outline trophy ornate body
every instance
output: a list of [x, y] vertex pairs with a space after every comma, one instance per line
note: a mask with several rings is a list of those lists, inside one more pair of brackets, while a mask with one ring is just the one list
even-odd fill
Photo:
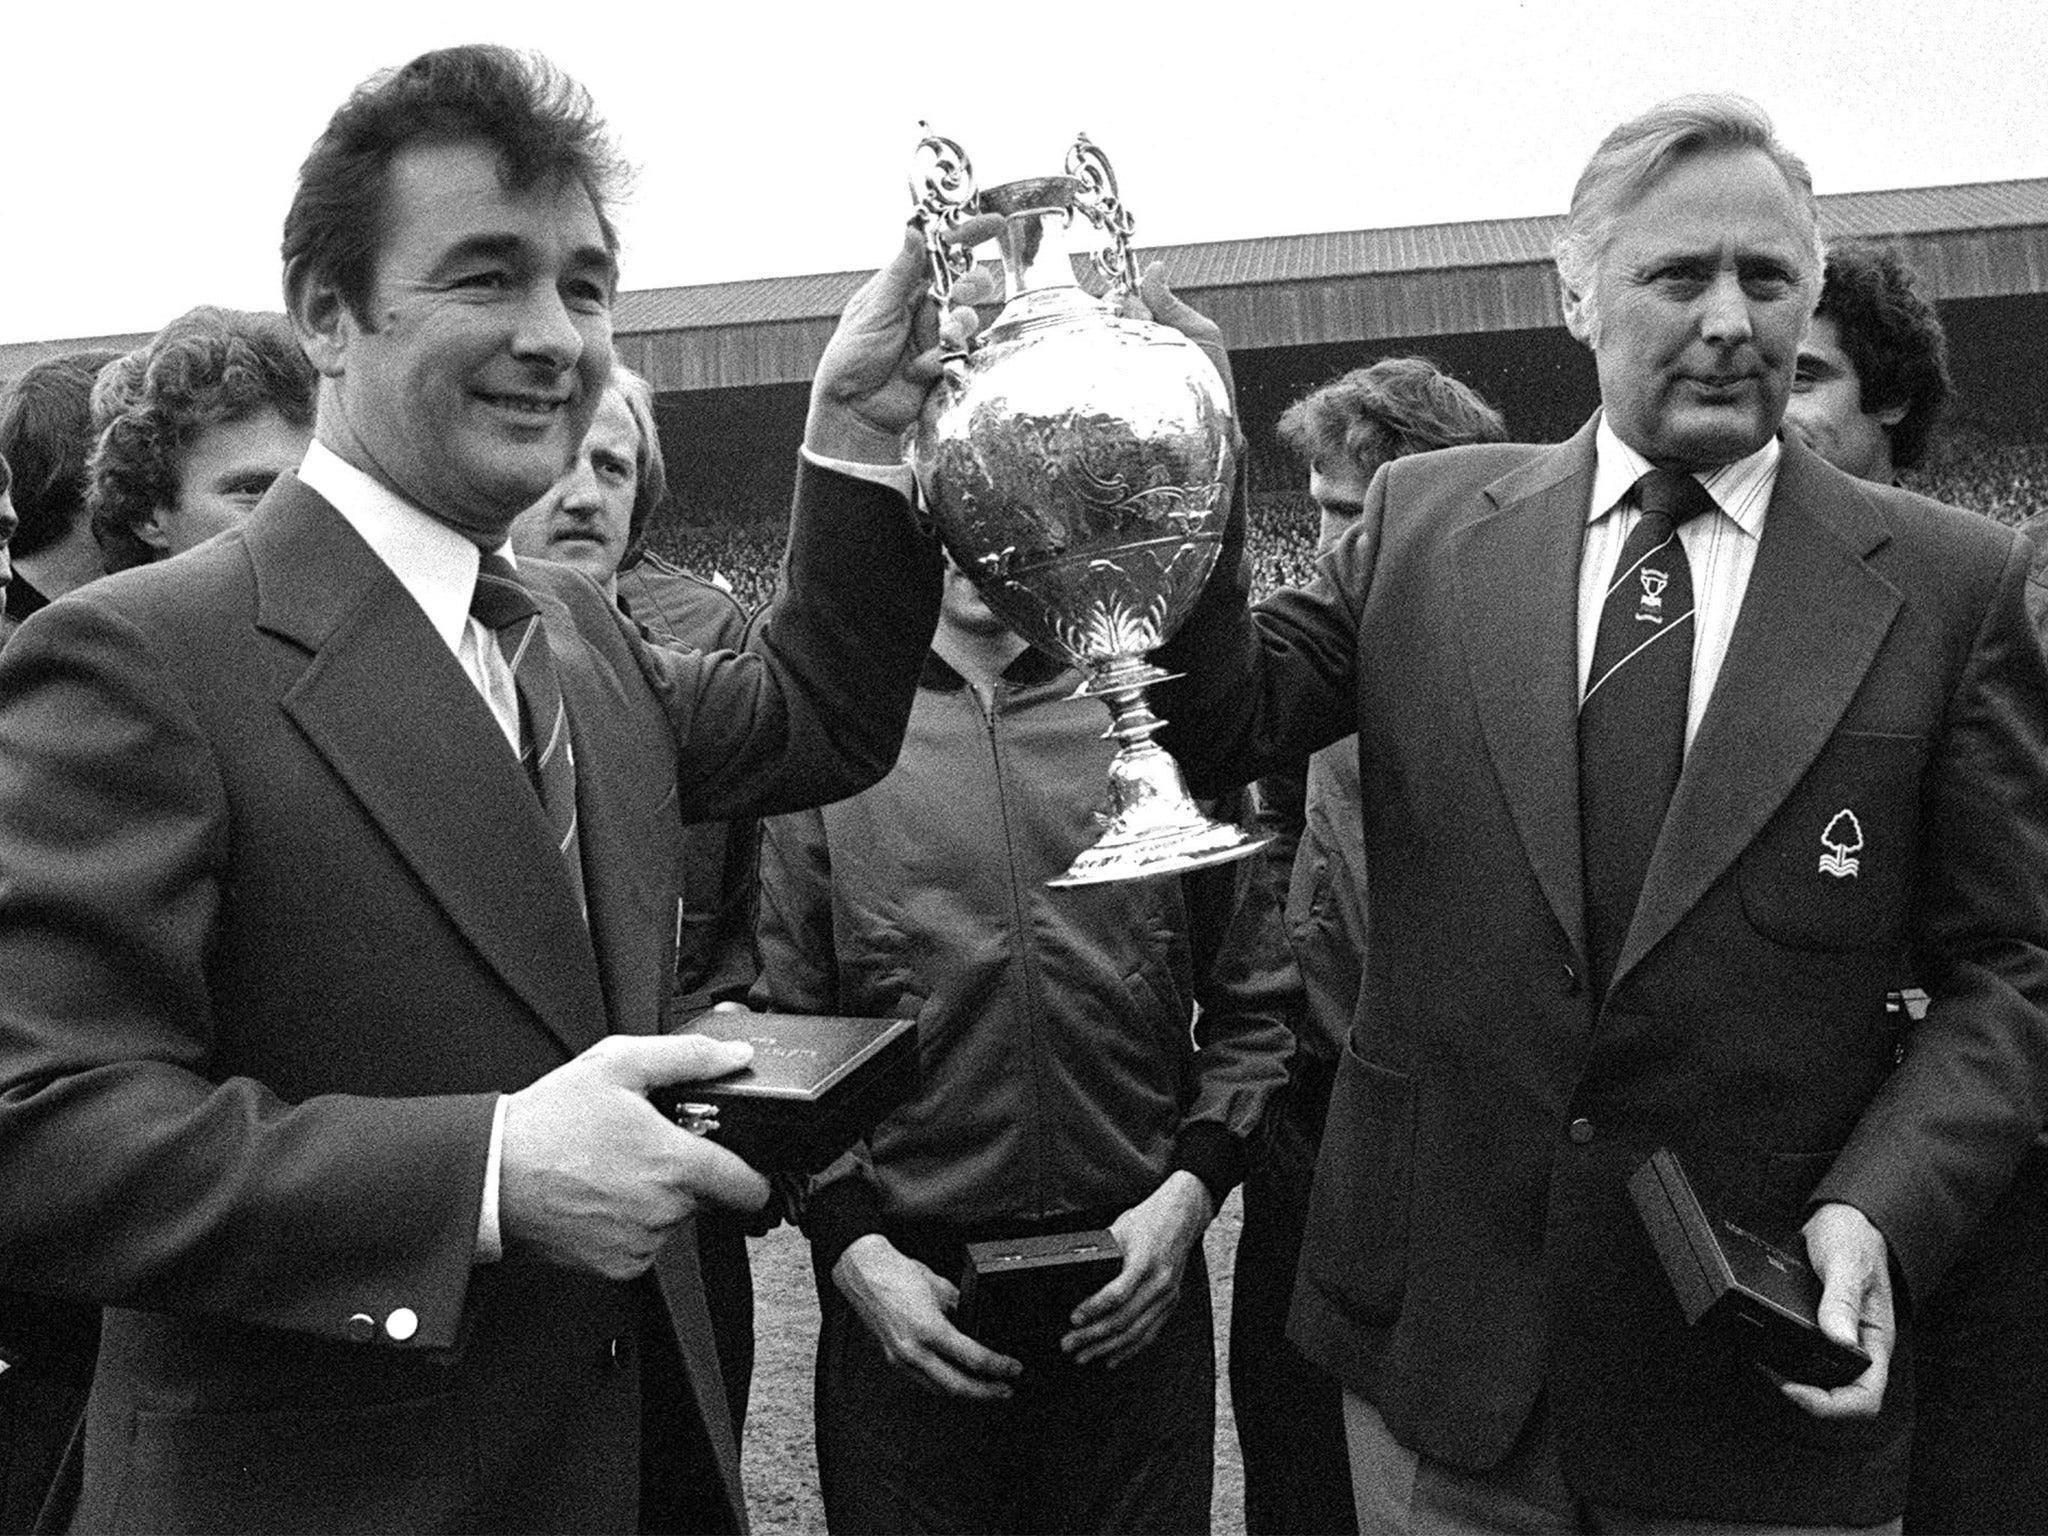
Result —
[[[934, 295], [943, 307], [973, 255], [941, 239], [969, 214], [996, 212], [1007, 287], [1005, 307], [962, 357], [949, 358], [915, 432], [914, 461], [924, 498], [948, 550], [994, 612], [1020, 635], [1088, 674], [1081, 693], [1106, 700], [1119, 746], [1111, 766], [1105, 831], [1052, 886], [1077, 885], [1174, 873], [1254, 853], [1267, 840], [1207, 817], [1189, 796], [1177, 764], [1149, 738], [1162, 723], [1146, 702], [1145, 687], [1172, 676], [1145, 660], [1187, 616], [1218, 556], [1234, 463], [1235, 420], [1225, 383], [1198, 346], [1167, 326], [1122, 316], [1118, 301], [1138, 283], [1128, 244], [1131, 225], [1107, 159], [1082, 134], [1067, 157], [1067, 175], [1013, 182], [978, 192], [964, 150], [937, 135], [922, 141], [911, 177], [919, 224], [931, 253]], [[1108, 249], [1095, 257], [1111, 289], [1106, 302], [1077, 283], [1066, 236], [1078, 215], [1107, 235]]]

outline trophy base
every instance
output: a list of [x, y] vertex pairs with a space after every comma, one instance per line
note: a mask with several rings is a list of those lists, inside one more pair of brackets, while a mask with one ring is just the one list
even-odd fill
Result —
[[1190, 802], [1191, 820], [1183, 824], [1136, 831], [1115, 825], [1095, 844], [1081, 853], [1065, 873], [1046, 882], [1049, 887], [1063, 888], [1174, 875], [1252, 855], [1273, 839], [1255, 835], [1240, 827], [1203, 816]]
[[1110, 806], [1103, 834], [1076, 858], [1065, 873], [1045, 883], [1060, 888], [1174, 875], [1255, 854], [1273, 839], [1207, 816], [1190, 796], [1177, 763], [1150, 738], [1160, 723], [1145, 701], [1145, 686], [1170, 676], [1137, 658], [1116, 658], [1091, 670], [1094, 675], [1078, 694], [1103, 697], [1113, 716], [1109, 734], [1121, 743], [1109, 767]]

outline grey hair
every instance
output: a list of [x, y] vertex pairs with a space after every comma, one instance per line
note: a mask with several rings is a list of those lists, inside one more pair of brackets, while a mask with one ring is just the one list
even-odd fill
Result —
[[1618, 216], [1643, 197], [1676, 162], [1702, 152], [1749, 148], [1766, 154], [1798, 196], [1814, 221], [1810, 270], [1802, 277], [1817, 300], [1824, 258], [1811, 175], [1804, 162], [1778, 139], [1769, 117], [1753, 100], [1730, 93], [1702, 93], [1673, 98], [1614, 128], [1602, 141], [1576, 182], [1565, 227], [1552, 247], [1563, 295], [1578, 295], [1577, 318], [1567, 305], [1566, 318], [1575, 335], [1590, 346], [1598, 342], [1599, 315], [1594, 301], [1595, 279]]

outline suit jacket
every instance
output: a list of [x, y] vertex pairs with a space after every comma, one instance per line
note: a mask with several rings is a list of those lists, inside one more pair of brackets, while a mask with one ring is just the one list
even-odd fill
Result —
[[[677, 994], [673, 1004], [674, 1017], [685, 1020], [721, 1001], [743, 999], [755, 975], [752, 936], [757, 894], [758, 823], [750, 818], [730, 822], [700, 823], [688, 827], [678, 915]], [[686, 649], [744, 649], [748, 627], [748, 612], [728, 592], [649, 555], [618, 576], [618, 603], [651, 642]]]
[[[935, 612], [936, 561], [893, 494], [819, 471], [805, 473], [793, 528], [791, 588], [773, 646], [753, 656], [679, 654], [648, 648], [585, 578], [541, 561], [527, 564], [570, 714], [590, 914], [585, 930], [533, 792], [482, 701], [400, 584], [324, 500], [287, 476], [240, 530], [182, 558], [94, 583], [22, 627], [0, 662], [0, 1279], [107, 1304], [75, 1522], [86, 1529], [632, 1529], [640, 1480], [640, 1363], [645, 1350], [684, 1355], [690, 1402], [658, 1405], [678, 1460], [704, 1468], [690, 1499], [703, 1517], [743, 1529], [732, 1444], [689, 1240], [669, 1245], [653, 1282], [622, 1286], [520, 1258], [472, 1265], [492, 1105], [610, 1033], [656, 1030], [670, 979], [683, 822], [791, 808], [862, 787], [892, 760]], [[648, 1468], [652, 1485], [674, 1494], [675, 1463]]]
[[1320, 1136], [1338, 1061], [1356, 1009], [1366, 943], [1365, 876], [1356, 743], [1348, 737], [1316, 752], [1302, 771], [1272, 774], [1257, 784], [1258, 828], [1274, 838], [1262, 855], [1277, 889], [1285, 892], [1285, 927], [1303, 982], [1305, 1005], [1299, 1016], [1288, 1084], [1271, 1129], [1276, 1163], [1299, 1171], [1303, 1194]]
[[[1577, 794], [1575, 593], [1594, 462], [1591, 426], [1564, 446], [1467, 448], [1392, 462], [1376, 477], [1364, 515], [1304, 593], [1280, 593], [1248, 620], [1240, 593], [1210, 591], [1160, 661], [1191, 676], [1158, 692], [1174, 749], [1199, 787], [1270, 768], [1357, 728], [1372, 931], [1358, 1013], [1337, 1074], [1292, 1318], [1297, 1343], [1373, 1402], [1407, 1446], [1466, 1468], [1496, 1463], [1547, 1392], [1566, 1477], [1587, 1498], [1700, 1517], [1863, 1525], [1899, 1512], [1911, 1395], [1909, 1335], [1876, 1421], [1823, 1424], [1686, 1326], [1625, 1193], [1628, 1173], [1659, 1144], [1676, 1148], [1709, 1191], [1753, 1220], [1794, 1227], [1814, 1200], [1854, 1204], [1887, 1236], [1908, 1310], [1997, 1195], [2038, 1126], [2048, 1044], [2048, 675], [2023, 611], [2027, 555], [2010, 531], [1906, 493], [1852, 482], [1790, 439], [1725, 667], [1690, 750], [1609, 990], [1589, 995]], [[1883, 1000], [1905, 941], [1935, 1004], [1897, 1070]]]

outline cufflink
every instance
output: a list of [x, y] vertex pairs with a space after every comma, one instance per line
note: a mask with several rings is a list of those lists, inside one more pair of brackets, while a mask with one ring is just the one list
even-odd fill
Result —
[[346, 1337], [353, 1343], [367, 1343], [374, 1339], [376, 1332], [376, 1322], [370, 1314], [358, 1312], [349, 1318], [345, 1326]]
[[413, 1309], [402, 1307], [393, 1310], [388, 1316], [384, 1326], [387, 1336], [394, 1342], [402, 1343], [414, 1336], [418, 1328], [418, 1317]]

